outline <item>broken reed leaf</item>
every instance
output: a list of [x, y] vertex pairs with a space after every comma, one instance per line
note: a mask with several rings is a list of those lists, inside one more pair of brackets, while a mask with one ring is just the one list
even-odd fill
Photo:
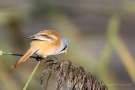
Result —
[[[56, 90], [63, 90], [63, 86], [66, 79], [65, 67], [63, 66], [68, 65], [68, 68], [67, 71], [68, 71], [67, 76], [68, 76], [67, 81], [67, 89], [70, 90], [70, 89], [73, 90], [108, 90], [107, 86], [102, 82], [99, 81], [98, 78], [94, 77], [91, 73], [87, 71], [82, 67], [77, 66], [72, 64], [72, 62], [68, 60], [68, 63], [67, 65], [67, 61], [66, 63], [65, 60], [57, 60], [57, 62], [55, 61], [56, 62], [46, 61], [49, 63], [46, 67], [46, 68], [43, 72], [42, 76], [41, 77], [41, 84], [43, 84], [43, 80], [47, 73], [52, 71], [53, 69], [56, 74], [57, 81], [56, 82]], [[44, 90], [47, 90], [48, 82], [49, 79], [47, 79], [46, 89]], [[50, 78], [50, 77], [51, 76], [47, 77]]]

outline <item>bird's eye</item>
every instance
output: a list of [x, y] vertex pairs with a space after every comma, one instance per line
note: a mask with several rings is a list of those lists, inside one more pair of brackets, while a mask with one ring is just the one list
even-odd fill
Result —
[[67, 44], [66, 46], [60, 51], [64, 51], [67, 47]]

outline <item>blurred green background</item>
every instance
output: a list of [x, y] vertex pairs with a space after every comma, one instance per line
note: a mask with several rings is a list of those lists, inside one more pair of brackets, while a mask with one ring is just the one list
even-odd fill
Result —
[[[7, 52], [17, 53], [24, 54], [29, 47], [29, 40], [25, 40], [25, 38], [38, 32], [45, 29], [53, 29], [66, 36], [69, 43], [68, 54], [57, 55], [57, 58], [62, 59], [69, 59], [75, 64], [83, 67], [89, 71], [101, 80], [107, 85], [109, 90], [135, 90], [135, 46], [135, 0], [1, 0], [0, 3], [0, 50]], [[6, 56], [2, 55], [4, 56], [0, 56], [0, 90], [22, 90], [22, 89], [26, 82], [33, 69], [36, 65], [37, 61], [33, 59], [28, 60], [16, 69], [9, 68], [21, 57], [13, 56]], [[38, 90], [40, 86], [40, 77], [46, 65], [43, 60], [28, 87], [28, 90]], [[55, 74], [53, 74], [49, 82], [48, 90], [54, 90], [56, 81]]]

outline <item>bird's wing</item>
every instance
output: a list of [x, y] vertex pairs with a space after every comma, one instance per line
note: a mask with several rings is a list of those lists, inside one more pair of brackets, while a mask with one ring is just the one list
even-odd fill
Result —
[[34, 40], [38, 40], [45, 41], [52, 42], [52, 37], [49, 36], [45, 34], [37, 34], [30, 36], [29, 39]]

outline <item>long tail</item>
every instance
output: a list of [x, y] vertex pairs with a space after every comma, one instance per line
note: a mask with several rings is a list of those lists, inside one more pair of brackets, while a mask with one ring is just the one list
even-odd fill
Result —
[[21, 63], [25, 61], [34, 53], [39, 49], [31, 48], [18, 60], [11, 68], [17, 68]]

